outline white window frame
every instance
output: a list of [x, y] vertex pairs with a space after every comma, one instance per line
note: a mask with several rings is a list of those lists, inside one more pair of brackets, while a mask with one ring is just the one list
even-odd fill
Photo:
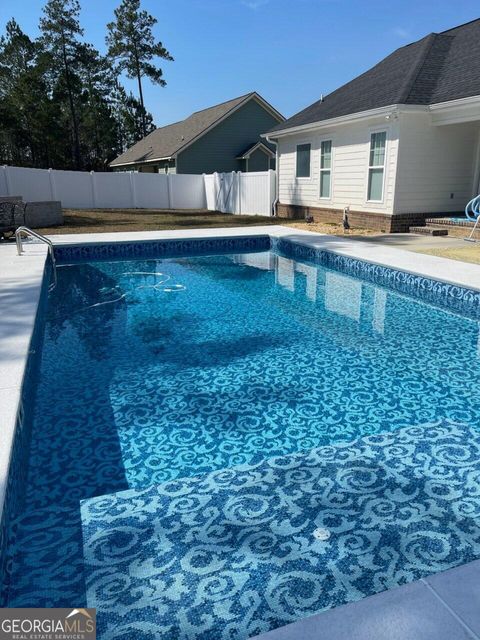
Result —
[[[369, 129], [369, 136], [367, 162], [366, 184], [365, 189], [365, 202], [375, 204], [384, 204], [385, 198], [385, 190], [387, 167], [387, 163], [389, 140], [389, 128], [384, 126]], [[385, 133], [385, 146], [384, 161], [383, 165], [370, 165], [370, 159], [372, 139], [372, 135], [378, 133]], [[383, 169], [382, 184], [382, 197], [378, 200], [369, 199], [369, 191], [370, 171], [373, 169]]]
[[[333, 136], [327, 136], [319, 139], [319, 152], [318, 159], [319, 173], [318, 190], [318, 194], [319, 200], [324, 201], [331, 201], [333, 196], [333, 182], [334, 160], [334, 143]], [[329, 142], [331, 143], [331, 164], [329, 169], [322, 169], [321, 165], [322, 155], [322, 143]], [[321, 179], [322, 173], [327, 171], [331, 172], [330, 173], [330, 194], [328, 197], [324, 196], [321, 196]]]
[[[310, 140], [305, 140], [300, 142], [296, 143], [295, 148], [295, 179], [299, 181], [307, 181], [311, 180], [312, 176], [312, 153], [313, 145]], [[310, 155], [309, 172], [309, 176], [297, 176], [297, 161], [298, 147], [304, 145], [310, 145]]]

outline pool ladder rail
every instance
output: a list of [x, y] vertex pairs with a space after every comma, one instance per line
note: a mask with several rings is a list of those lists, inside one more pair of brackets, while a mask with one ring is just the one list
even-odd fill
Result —
[[465, 213], [467, 220], [475, 223], [470, 234], [468, 237], [464, 238], [464, 240], [472, 242], [477, 242], [474, 238], [475, 232], [480, 221], [480, 195], [478, 195], [470, 201], [465, 208]]
[[27, 237], [31, 237], [43, 243], [47, 244], [52, 265], [53, 279], [49, 286], [49, 291], [53, 290], [57, 283], [56, 262], [54, 252], [54, 246], [51, 240], [27, 227], [21, 226], [15, 230], [15, 236], [17, 249], [17, 253], [20, 257], [23, 253], [22, 236]]

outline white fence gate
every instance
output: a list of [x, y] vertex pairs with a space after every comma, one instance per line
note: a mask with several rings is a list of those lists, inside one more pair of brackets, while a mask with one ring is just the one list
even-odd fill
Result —
[[206, 199], [208, 208], [226, 213], [254, 215], [271, 215], [275, 198], [275, 171], [271, 170], [264, 172], [258, 172], [244, 173], [240, 172], [224, 173], [216, 173], [205, 176]]
[[191, 174], [152, 174], [132, 172], [103, 173], [38, 169], [4, 166], [0, 170], [0, 195], [20, 196], [26, 201], [44, 201], [59, 200], [64, 208], [124, 208], [185, 209], [207, 209], [236, 214], [271, 215], [275, 196], [275, 171], [244, 173], [238, 172], [197, 175]]

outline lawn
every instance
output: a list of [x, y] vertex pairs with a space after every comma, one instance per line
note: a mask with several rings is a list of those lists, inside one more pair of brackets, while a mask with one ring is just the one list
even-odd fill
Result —
[[459, 247], [431, 248], [433, 249], [422, 249], [421, 252], [427, 254], [459, 261], [477, 264], [480, 264], [480, 246], [476, 243], [465, 243], [465, 246]]
[[[187, 210], [178, 211], [168, 210], [108, 209], [79, 210], [71, 209], [64, 209], [64, 222], [62, 226], [37, 229], [39, 233], [48, 235], [78, 233], [98, 233], [124, 231], [147, 231], [204, 228], [251, 226], [279, 224], [312, 231], [339, 235], [343, 235], [342, 225], [333, 223], [316, 223], [308, 224], [302, 221], [271, 217], [223, 214], [211, 211]], [[379, 232], [359, 229], [353, 232], [359, 235], [371, 235]]]
[[82, 210], [64, 209], [64, 222], [63, 226], [45, 228], [37, 231], [46, 235], [77, 233], [91, 233], [168, 230], [177, 229], [227, 227], [261, 225], [278, 223], [274, 218], [258, 216], [236, 216], [208, 211], [190, 210], [175, 211], [171, 210], [105, 209]]

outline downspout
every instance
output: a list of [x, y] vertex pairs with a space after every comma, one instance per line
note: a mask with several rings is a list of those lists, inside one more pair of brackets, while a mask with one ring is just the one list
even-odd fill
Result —
[[275, 198], [272, 209], [272, 216], [277, 218], [277, 205], [279, 201], [279, 157], [278, 144], [276, 140], [271, 140], [267, 134], [264, 138], [271, 144], [275, 144], [276, 152], [275, 156], [276, 160], [275, 170], [276, 174], [275, 187]]
[[474, 197], [480, 193], [480, 127], [478, 133], [478, 138], [476, 147], [476, 151], [474, 165], [474, 169], [473, 173], [474, 173], [472, 189], [472, 197]]

